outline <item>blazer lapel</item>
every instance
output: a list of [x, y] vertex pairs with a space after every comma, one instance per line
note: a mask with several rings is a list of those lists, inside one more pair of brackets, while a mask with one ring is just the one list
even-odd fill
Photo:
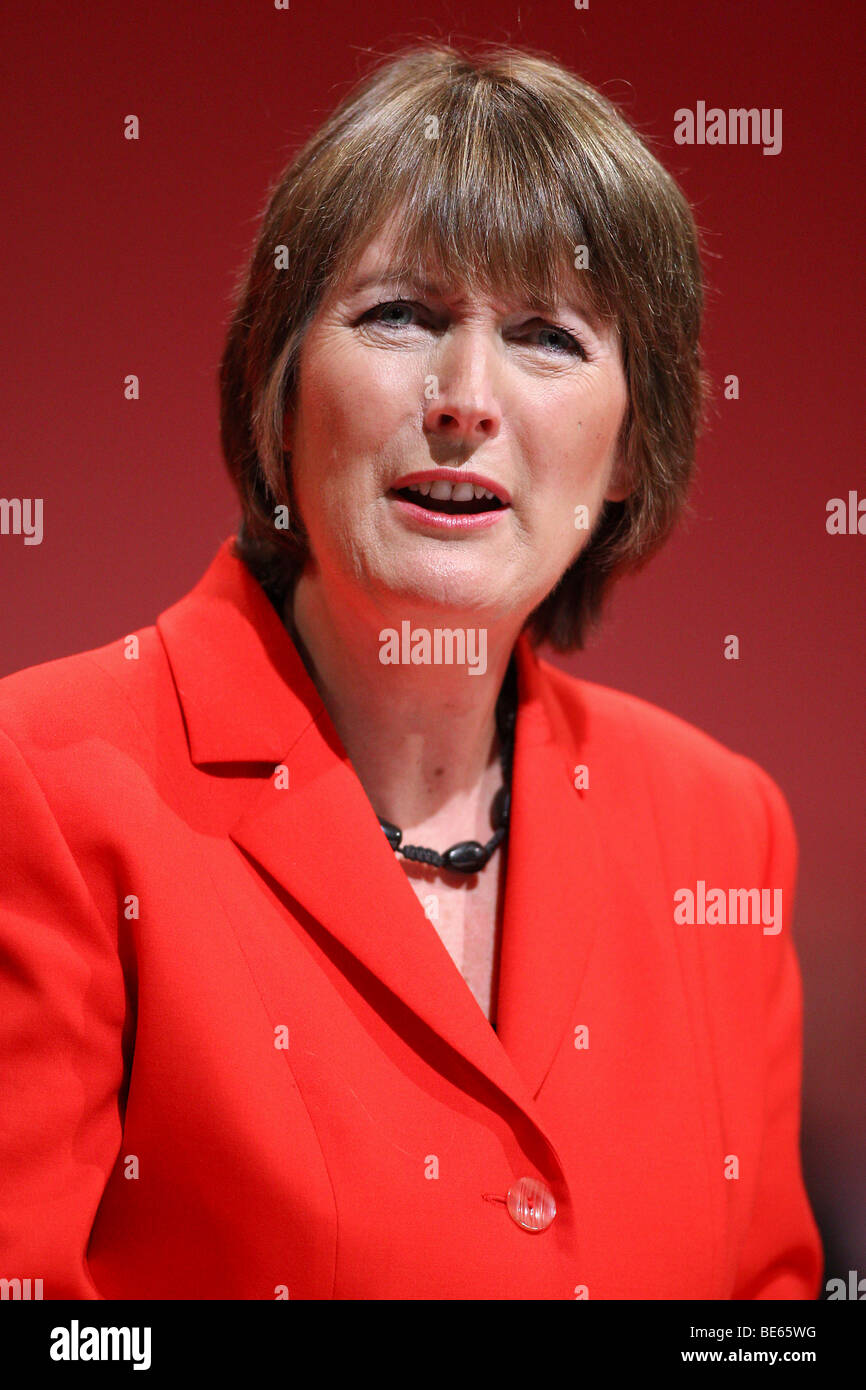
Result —
[[419, 902], [386, 838], [343, 745], [293, 643], [259, 584], [233, 552], [229, 538], [195, 590], [158, 619], [186, 724], [191, 760], [198, 767], [234, 762], [265, 765], [229, 831], [232, 840], [291, 900], [316, 921], [422, 1022], [530, 1116], [557, 1154], [533, 1102], [570, 1019], [601, 906], [592, 889], [599, 882], [597, 850], [585, 806], [572, 784], [574, 745], [544, 671], [523, 635], [518, 644], [518, 706], [496, 1034], [491, 1028]]
[[497, 1027], [499, 1037], [535, 1097], [538, 1093], [565, 1033], [576, 1024], [575, 1009], [596, 931], [611, 909], [611, 894], [605, 879], [602, 846], [589, 792], [575, 789], [575, 766], [585, 761], [586, 728], [582, 712], [577, 723], [568, 720], [557, 697], [550, 673], [522, 634], [517, 643], [519, 706], [515, 747], [504, 925], [501, 951]]

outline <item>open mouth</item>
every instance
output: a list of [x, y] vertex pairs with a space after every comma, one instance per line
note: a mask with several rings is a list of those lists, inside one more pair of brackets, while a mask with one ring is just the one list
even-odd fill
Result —
[[389, 491], [389, 495], [408, 501], [426, 510], [453, 515], [469, 515], [492, 511], [503, 510], [503, 503], [497, 498], [475, 497], [467, 501], [460, 501], [437, 499], [407, 487]]

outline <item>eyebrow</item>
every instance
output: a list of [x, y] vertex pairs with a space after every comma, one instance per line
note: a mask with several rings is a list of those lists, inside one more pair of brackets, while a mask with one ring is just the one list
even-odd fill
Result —
[[[373, 285], [398, 284], [417, 294], [449, 301], [458, 307], [466, 303], [465, 296], [454, 296], [449, 294], [445, 288], [436, 282], [421, 278], [412, 273], [401, 274], [396, 270], [385, 269], [371, 272], [352, 280], [345, 291], [349, 295], [357, 294]], [[563, 301], [562, 307], [566, 308], [583, 318], [598, 332], [600, 321], [596, 313], [590, 306], [579, 301]], [[529, 305], [541, 312], [549, 313], [554, 312], [554, 306], [537, 301]]]

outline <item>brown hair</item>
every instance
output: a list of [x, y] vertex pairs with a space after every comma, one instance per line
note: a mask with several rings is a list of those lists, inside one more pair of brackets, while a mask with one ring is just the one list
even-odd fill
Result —
[[[611, 100], [546, 56], [506, 46], [474, 55], [439, 43], [406, 49], [382, 62], [347, 95], [289, 163], [273, 186], [252, 256], [239, 284], [220, 371], [222, 449], [244, 511], [237, 550], [276, 604], [281, 602], [307, 558], [307, 537], [292, 496], [290, 459], [283, 452], [284, 417], [292, 400], [300, 345], [324, 293], [343, 276], [396, 207], [404, 208], [393, 263], [408, 274], [433, 264], [448, 280], [552, 303], [579, 246], [587, 247], [588, 268], [577, 270], [587, 308], [618, 326], [629, 400], [620, 436], [630, 494], [623, 502], [606, 502], [584, 550], [526, 621], [532, 643], [547, 641], [559, 652], [584, 647], [587, 624], [599, 622], [604, 594], [615, 576], [639, 568], [658, 550], [684, 509], [709, 382], [702, 368], [699, 339], [704, 294], [696, 223], [679, 187]], [[274, 525], [278, 506], [288, 508], [288, 529]]]

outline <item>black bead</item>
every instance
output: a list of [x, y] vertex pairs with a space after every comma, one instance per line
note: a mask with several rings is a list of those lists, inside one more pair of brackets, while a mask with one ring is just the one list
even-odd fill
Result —
[[508, 825], [510, 813], [510, 805], [511, 797], [509, 787], [503, 786], [496, 792], [491, 812], [492, 825], [497, 829]]
[[443, 854], [443, 866], [459, 872], [470, 873], [475, 872], [487, 862], [488, 853], [485, 847], [475, 840], [457, 843]]
[[402, 831], [397, 827], [386, 820], [379, 818], [379, 823], [387, 838], [392, 849], [396, 852], [400, 846], [402, 838]]

